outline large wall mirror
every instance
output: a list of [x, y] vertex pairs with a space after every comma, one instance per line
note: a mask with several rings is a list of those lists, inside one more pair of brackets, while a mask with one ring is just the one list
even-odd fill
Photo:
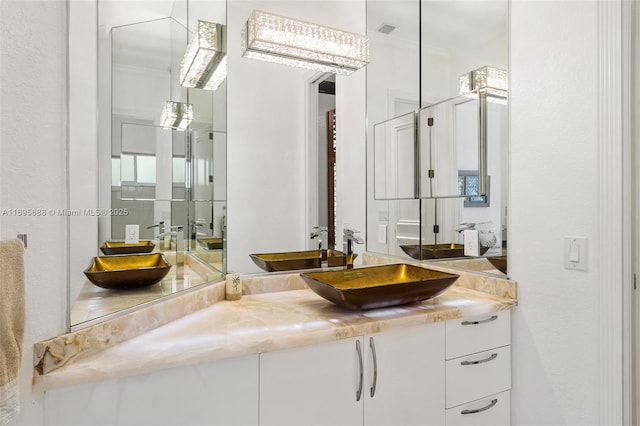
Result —
[[[367, 12], [367, 24], [372, 57], [394, 58], [388, 61], [372, 61], [367, 68], [367, 113], [368, 117], [367, 164], [367, 250], [374, 252], [442, 262], [462, 268], [504, 276], [506, 272], [508, 181], [508, 109], [506, 96], [488, 97], [460, 90], [472, 71], [483, 69], [508, 71], [508, 1], [369, 0]], [[464, 258], [462, 247], [464, 229], [478, 229], [482, 258]], [[412, 132], [398, 132], [398, 124], [409, 123], [408, 117], [414, 117], [415, 129], [413, 142], [407, 138]], [[487, 170], [484, 179], [480, 171], [483, 166]], [[386, 175], [378, 173], [382, 164]], [[478, 192], [481, 185], [486, 194]], [[375, 156], [386, 154], [383, 160]]]
[[[70, 283], [70, 326], [78, 328], [104, 318], [222, 277], [226, 270], [224, 250], [226, 219], [226, 135], [226, 79], [214, 90], [185, 85], [186, 53], [190, 40], [200, 35], [201, 22], [215, 25], [220, 51], [224, 54], [226, 47], [226, 1], [174, 0], [145, 1], [97, 0], [98, 80], [97, 184], [99, 209], [114, 213], [98, 217], [98, 245], [124, 242], [130, 225], [138, 226], [138, 239], [153, 244], [153, 251], [162, 253], [174, 267], [158, 284], [134, 289], [104, 289], [74, 275]], [[87, 265], [92, 256], [105, 256], [96, 246], [94, 251], [85, 254]]]

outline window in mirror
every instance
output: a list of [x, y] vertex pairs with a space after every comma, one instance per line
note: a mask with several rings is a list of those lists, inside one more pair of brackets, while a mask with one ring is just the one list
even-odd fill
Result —
[[[479, 186], [479, 176], [478, 171], [466, 171], [462, 170], [458, 172], [458, 195], [473, 194], [478, 194]], [[464, 207], [490, 207], [490, 178], [488, 175], [487, 180], [486, 196], [472, 196], [464, 200]]]

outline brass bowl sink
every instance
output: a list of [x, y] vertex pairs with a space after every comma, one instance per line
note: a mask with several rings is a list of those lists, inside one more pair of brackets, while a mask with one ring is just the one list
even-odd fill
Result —
[[[454, 257], [465, 257], [464, 252], [464, 245], [455, 243], [445, 243], [447, 244], [425, 245], [400, 245], [401, 249], [408, 255], [414, 259], [422, 260], [429, 259], [456, 258]], [[488, 251], [490, 247], [480, 247], [480, 255], [482, 255]]]
[[223, 247], [223, 239], [220, 237], [208, 237], [206, 238], [199, 238], [198, 241], [200, 244], [206, 247], [211, 250], [216, 249], [222, 249]]
[[121, 241], [108, 241], [104, 242], [100, 249], [105, 255], [130, 254], [139, 253], [148, 253], [152, 252], [155, 246], [151, 241], [147, 240], [140, 240], [139, 242], [134, 244]]
[[[256, 265], [265, 271], [271, 272], [319, 268], [322, 266], [322, 254], [321, 250], [311, 250], [307, 251], [285, 252], [276, 253], [249, 254]], [[327, 261], [329, 267], [345, 266], [346, 257], [343, 252], [328, 249], [327, 252]], [[358, 256], [353, 253], [354, 260]]]
[[507, 273], [507, 256], [497, 256], [493, 257], [487, 257], [487, 260], [497, 269], [501, 272], [505, 274]]
[[422, 301], [432, 298], [442, 293], [458, 279], [459, 275], [442, 272], [406, 264], [393, 264], [388, 265], [328, 271], [310, 272], [300, 274], [309, 287], [320, 296], [344, 308], [355, 310], [362, 310], [393, 306]]
[[161, 253], [152, 253], [150, 254], [138, 254], [124, 255], [102, 256], [94, 257], [90, 265], [84, 272], [88, 279], [94, 284], [100, 287], [108, 289], [113, 289], [134, 288], [148, 286], [157, 283], [165, 277], [172, 266]]

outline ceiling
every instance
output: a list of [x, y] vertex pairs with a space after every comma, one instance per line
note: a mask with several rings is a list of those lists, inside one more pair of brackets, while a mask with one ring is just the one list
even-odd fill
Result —
[[[508, 0], [422, 0], [422, 44], [432, 48], [453, 51], [461, 51], [483, 45], [497, 37], [506, 38], [508, 25]], [[372, 34], [385, 24], [392, 25], [397, 28], [387, 37], [408, 41], [417, 42], [420, 25], [419, 18], [419, 4], [417, 0], [369, 0], [367, 4], [368, 24], [368, 33]]]

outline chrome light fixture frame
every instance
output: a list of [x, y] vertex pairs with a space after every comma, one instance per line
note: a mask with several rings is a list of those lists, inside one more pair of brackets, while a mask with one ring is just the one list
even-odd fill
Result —
[[182, 87], [197, 88], [208, 90], [216, 90], [227, 77], [226, 30], [225, 25], [199, 20], [195, 31], [189, 42], [180, 66], [180, 83]]
[[253, 10], [241, 32], [241, 50], [244, 57], [325, 72], [348, 75], [361, 68], [369, 62], [369, 53], [368, 38], [365, 36], [258, 10]]
[[476, 91], [479, 101], [479, 181], [478, 196], [486, 196], [488, 191], [488, 169], [487, 162], [488, 150], [487, 121], [488, 117], [487, 108], [487, 102], [503, 104], [507, 104], [508, 86], [507, 72], [497, 68], [488, 66], [484, 66], [459, 77], [459, 94], [465, 94]]
[[172, 101], [166, 101], [161, 114], [160, 125], [164, 130], [174, 129], [179, 131], [183, 131], [186, 129], [193, 119], [193, 105], [191, 104]]
[[478, 90], [486, 92], [490, 101], [495, 101], [498, 103], [506, 103], [508, 92], [508, 87], [507, 72], [498, 68], [488, 66], [484, 66], [468, 73], [464, 74], [459, 77], [459, 93], [464, 94]]

